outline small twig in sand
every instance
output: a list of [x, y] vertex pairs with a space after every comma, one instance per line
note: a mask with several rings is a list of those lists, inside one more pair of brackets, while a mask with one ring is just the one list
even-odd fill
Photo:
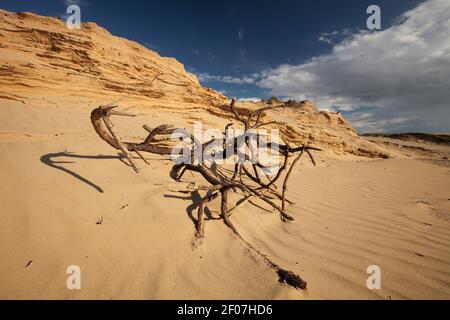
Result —
[[118, 210], [122, 210], [129, 206], [129, 202], [125, 204]]
[[103, 217], [101, 216], [96, 222], [97, 225], [102, 225], [103, 223]]

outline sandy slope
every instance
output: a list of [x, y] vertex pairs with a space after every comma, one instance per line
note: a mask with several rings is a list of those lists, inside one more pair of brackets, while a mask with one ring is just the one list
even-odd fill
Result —
[[[141, 165], [142, 173], [136, 174], [120, 160], [118, 154], [95, 135], [88, 120], [91, 105], [74, 107], [60, 106], [31, 106], [1, 99], [0, 114], [0, 173], [2, 180], [0, 187], [0, 298], [64, 298], [142, 299], [157, 298], [288, 298], [294, 299], [341, 298], [375, 299], [426, 298], [450, 299], [450, 173], [448, 168], [417, 160], [404, 158], [364, 161], [354, 157], [337, 160], [321, 157], [319, 167], [302, 166], [294, 175], [290, 188], [290, 196], [297, 204], [289, 211], [297, 218], [297, 222], [287, 224], [280, 221], [277, 215], [258, 202], [259, 208], [248, 204], [234, 213], [232, 218], [245, 237], [284, 266], [297, 272], [308, 281], [308, 291], [298, 291], [277, 283], [277, 278], [261, 259], [250, 254], [219, 220], [208, 221], [206, 227], [207, 239], [200, 247], [193, 248], [194, 225], [190, 216], [196, 212], [190, 195], [176, 192], [180, 187], [169, 178], [170, 162], [151, 154], [152, 166]], [[127, 137], [142, 135], [142, 129], [131, 130], [127, 121], [140, 121], [154, 125], [164, 118], [167, 122], [184, 120], [173, 116], [156, 114], [138, 119], [126, 119], [116, 127]], [[380, 265], [382, 272], [382, 290], [369, 291], [366, 287], [366, 267], [373, 264]], [[66, 290], [66, 267], [75, 264], [82, 269], [82, 291]], [[212, 218], [217, 216], [217, 203], [210, 206]], [[185, 175], [185, 182], [193, 179], [192, 175]], [[95, 224], [103, 216], [103, 225]]]

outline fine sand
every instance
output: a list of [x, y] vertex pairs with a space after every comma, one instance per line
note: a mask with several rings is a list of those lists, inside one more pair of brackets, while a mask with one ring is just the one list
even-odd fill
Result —
[[[117, 153], [95, 134], [89, 121], [90, 110], [98, 105], [93, 100], [75, 107], [62, 104], [33, 106], [8, 100], [0, 100], [0, 176], [0, 299], [226, 299], [450, 299], [450, 171], [448, 167], [390, 150], [394, 157], [386, 160], [369, 160], [360, 157], [318, 155], [318, 166], [314, 168], [305, 162], [293, 173], [288, 196], [297, 203], [288, 210], [297, 220], [293, 223], [282, 223], [277, 214], [258, 201], [241, 207], [230, 217], [246, 239], [282, 266], [300, 274], [308, 283], [307, 291], [299, 291], [278, 283], [277, 278], [260, 257], [254, 256], [218, 219], [218, 203], [214, 202], [209, 206], [211, 220], [206, 222], [206, 238], [202, 244], [193, 246], [196, 197], [179, 192], [187, 182], [201, 180], [188, 173], [179, 184], [169, 178], [171, 162], [160, 156], [148, 154], [149, 166], [136, 159], [142, 170], [136, 175]], [[162, 112], [134, 119], [123, 118], [116, 125], [121, 134], [131, 139], [145, 134], [139, 122], [154, 126], [161, 123], [183, 123], [184, 119]], [[81, 269], [81, 290], [68, 290], [66, 268], [77, 264]], [[368, 290], [366, 268], [377, 264], [381, 269], [381, 290]]]

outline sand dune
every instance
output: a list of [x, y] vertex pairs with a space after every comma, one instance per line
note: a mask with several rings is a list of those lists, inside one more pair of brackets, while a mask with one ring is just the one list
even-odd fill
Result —
[[[122, 109], [130, 107], [141, 116], [115, 121], [116, 129], [126, 139], [137, 140], [145, 134], [143, 123], [153, 127], [166, 123], [191, 129], [194, 121], [201, 121], [206, 128], [223, 128], [231, 119], [226, 97], [210, 89], [201, 87], [198, 80], [173, 59], [164, 58], [131, 41], [115, 37], [94, 24], [84, 24], [82, 36], [65, 28], [60, 20], [29, 14], [14, 14], [0, 10], [2, 33], [0, 53], [2, 60], [0, 88], [0, 173], [2, 180], [0, 189], [0, 299], [346, 299], [450, 299], [450, 186], [448, 158], [450, 147], [423, 141], [411, 143], [396, 139], [361, 137], [341, 115], [317, 110], [312, 103], [304, 101], [283, 113], [269, 114], [267, 120], [276, 119], [284, 123], [278, 128], [295, 144], [301, 144], [310, 133], [311, 142], [324, 150], [317, 154], [317, 168], [305, 162], [293, 173], [288, 196], [296, 203], [289, 211], [296, 219], [295, 223], [283, 223], [274, 211], [261, 202], [248, 203], [233, 212], [231, 218], [246, 239], [278, 263], [299, 274], [308, 282], [308, 290], [300, 291], [279, 283], [277, 277], [261, 258], [253, 254], [219, 221], [219, 203], [213, 202], [207, 209], [206, 238], [203, 242], [194, 241], [195, 218], [199, 195], [180, 192], [189, 182], [202, 181], [188, 172], [178, 184], [168, 176], [173, 162], [162, 156], [147, 154], [148, 166], [138, 159], [142, 171], [136, 175], [119, 153], [99, 138], [93, 130], [89, 118], [92, 109], [116, 100]], [[81, 269], [81, 290], [68, 290], [66, 268], [77, 264]], [[366, 285], [370, 264], [381, 267], [381, 290], [369, 290]], [[149, 93], [147, 81], [158, 69], [165, 74]], [[240, 110], [247, 113], [261, 105], [253, 103], [239, 103]], [[73, 70], [81, 56], [89, 66], [81, 70]], [[173, 86], [173, 79], [183, 82], [187, 86]], [[86, 47], [74, 52], [74, 45], [82, 43]], [[130, 77], [137, 77], [138, 93]], [[105, 51], [100, 50], [105, 42], [111, 44]]]
[[[291, 198], [297, 203], [290, 211], [298, 220], [294, 223], [283, 223], [264, 203], [246, 204], [231, 216], [246, 238], [277, 261], [302, 275], [308, 282], [308, 291], [299, 291], [277, 283], [277, 278], [258, 257], [252, 255], [227, 229], [220, 220], [207, 221], [206, 241], [193, 249], [194, 225], [190, 216], [195, 210], [191, 195], [177, 192], [177, 184], [169, 178], [170, 162], [156, 155], [148, 155], [151, 166], [143, 166], [141, 174], [136, 174], [120, 160], [120, 156], [96, 136], [88, 122], [89, 109], [58, 109], [32, 108], [19, 103], [8, 102], [2, 105], [0, 116], [2, 124], [12, 112], [22, 127], [13, 127], [14, 121], [7, 121], [7, 133], [0, 135], [2, 185], [0, 193], [2, 206], [1, 229], [0, 298], [114, 298], [236, 298], [290, 298], [294, 299], [339, 298], [373, 299], [432, 298], [448, 299], [450, 295], [450, 236], [448, 191], [450, 186], [448, 168], [413, 159], [397, 159], [361, 161], [362, 158], [321, 159], [319, 167], [303, 166], [292, 177]], [[69, 291], [65, 286], [67, 265], [80, 265], [82, 272], [82, 290]], [[369, 291], [366, 286], [366, 268], [373, 264], [380, 265], [382, 272], [382, 290]], [[218, 216], [218, 204], [213, 203], [210, 207], [212, 217]], [[143, 120], [152, 124], [157, 120], [145, 116]], [[185, 183], [193, 180], [193, 176], [185, 176]], [[103, 225], [95, 224], [103, 216]], [[125, 132], [130, 137], [137, 133]]]

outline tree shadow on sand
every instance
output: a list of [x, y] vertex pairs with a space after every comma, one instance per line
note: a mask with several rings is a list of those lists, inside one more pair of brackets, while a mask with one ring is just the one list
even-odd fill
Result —
[[[186, 207], [186, 212], [188, 216], [194, 224], [195, 226], [197, 222], [197, 218], [195, 218], [194, 214], [194, 210], [198, 209], [198, 207], [200, 204], [202, 198], [198, 191], [198, 190], [192, 192], [189, 196], [181, 196], [168, 194], [164, 194], [165, 199], [166, 198], [170, 198], [182, 200], [188, 200], [192, 203]], [[220, 218], [215, 218], [212, 214], [212, 213], [208, 207], [205, 207], [205, 211], [204, 212], [206, 217], [205, 221], [212, 220], [220, 220]]]
[[104, 190], [99, 186], [75, 172], [68, 169], [59, 164], [66, 164], [77, 163], [74, 161], [63, 161], [65, 160], [56, 161], [53, 159], [62, 157], [66, 158], [91, 159], [99, 160], [100, 159], [117, 159], [129, 166], [123, 159], [123, 155], [109, 156], [100, 155], [96, 156], [82, 155], [75, 154], [72, 152], [61, 152], [57, 153], [51, 153], [41, 156], [40, 161], [45, 164], [51, 167], [62, 171], [68, 174], [85, 183], [100, 193], [104, 193]]

